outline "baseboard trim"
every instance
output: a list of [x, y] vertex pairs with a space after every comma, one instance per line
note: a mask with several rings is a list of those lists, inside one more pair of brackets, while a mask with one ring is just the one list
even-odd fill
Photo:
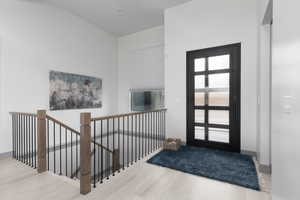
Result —
[[6, 152], [4, 153], [0, 153], [0, 159], [3, 159], [8, 158], [12, 156], [12, 152]]
[[257, 153], [252, 151], [245, 150], [241, 150], [241, 154], [243, 154], [255, 157], [256, 159], [257, 157]]
[[261, 173], [270, 174], [272, 173], [272, 167], [268, 165], [265, 165], [259, 164], [259, 170]]

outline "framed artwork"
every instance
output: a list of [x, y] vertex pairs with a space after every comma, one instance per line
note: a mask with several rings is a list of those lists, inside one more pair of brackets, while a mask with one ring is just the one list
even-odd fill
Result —
[[50, 71], [49, 75], [50, 87], [49, 102], [50, 106], [50, 110], [59, 110], [74, 109], [97, 108], [102, 108], [102, 79], [99, 78], [82, 75], [67, 73], [54, 71]]

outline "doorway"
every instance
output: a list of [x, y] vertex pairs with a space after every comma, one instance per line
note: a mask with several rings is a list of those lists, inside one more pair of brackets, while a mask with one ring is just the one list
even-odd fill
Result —
[[211, 48], [192, 51], [187, 52], [187, 145], [212, 148], [235, 152], [240, 152], [240, 76], [241, 54], [241, 43]]

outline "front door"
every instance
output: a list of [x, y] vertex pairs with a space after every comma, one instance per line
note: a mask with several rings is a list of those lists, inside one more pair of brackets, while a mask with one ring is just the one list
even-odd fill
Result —
[[224, 46], [187, 52], [187, 144], [189, 145], [213, 148], [229, 151], [240, 152], [240, 74], [241, 44], [233, 44]]

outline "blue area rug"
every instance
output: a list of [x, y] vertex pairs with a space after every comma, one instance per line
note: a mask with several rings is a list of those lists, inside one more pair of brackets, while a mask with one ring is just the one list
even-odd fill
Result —
[[260, 190], [256, 168], [251, 156], [244, 155], [237, 153], [226, 152], [218, 150], [186, 146], [182, 146], [179, 151], [163, 150], [157, 154], [146, 162], [173, 169], [192, 174], [210, 178], [222, 181], [252, 189], [256, 190]]

